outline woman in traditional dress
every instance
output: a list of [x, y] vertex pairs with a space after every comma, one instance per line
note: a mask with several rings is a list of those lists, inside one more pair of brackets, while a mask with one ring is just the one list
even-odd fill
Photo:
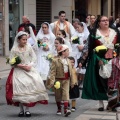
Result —
[[107, 66], [108, 66], [107, 69], [109, 69], [110, 75], [110, 77], [108, 79], [108, 102], [107, 109], [112, 111], [116, 111], [117, 109], [115, 108], [119, 107], [120, 109], [120, 103], [119, 105], [120, 99], [120, 45], [116, 47], [117, 51], [116, 49], [117, 53], [117, 56], [111, 60], [109, 62]]
[[116, 31], [110, 28], [109, 27], [109, 21], [107, 17], [106, 16], [102, 16], [98, 18], [96, 22], [96, 29], [92, 31], [90, 35], [89, 36], [88, 44], [85, 45], [85, 49], [88, 49], [88, 55], [84, 53], [87, 51], [83, 50], [84, 51], [85, 51], [79, 61], [79, 66], [81, 67], [85, 60], [89, 62], [88, 63], [85, 76], [83, 88], [82, 97], [84, 99], [88, 99], [99, 100], [99, 111], [103, 111], [104, 109], [104, 107], [103, 100], [107, 100], [108, 99], [107, 94], [107, 79], [103, 79], [99, 74], [99, 69], [101, 64], [101, 60], [99, 60], [95, 52], [94, 53], [94, 48], [98, 46], [103, 45], [107, 47], [108, 49], [105, 55], [103, 55], [104, 59], [105, 59], [109, 60], [113, 58], [113, 54], [114, 44], [118, 42], [117, 35]]
[[[75, 63], [75, 67], [78, 67], [78, 59], [80, 58], [82, 51], [82, 49], [87, 41], [89, 35], [89, 31], [86, 24], [83, 22], [79, 22], [77, 26], [76, 31], [74, 35], [75, 36], [79, 38], [79, 44], [74, 44], [72, 41], [72, 52], [73, 54], [72, 55], [74, 58], [76, 62]], [[83, 87], [83, 85], [84, 75], [86, 71], [86, 67], [81, 67], [83, 68], [78, 69], [80, 68], [77, 69], [78, 75], [78, 85], [81, 90]]]
[[46, 61], [46, 56], [51, 53], [52, 53], [52, 47], [53, 49], [55, 39], [55, 35], [53, 34], [49, 25], [49, 23], [45, 22], [43, 23], [42, 23], [41, 27], [36, 37], [36, 39], [40, 41], [41, 43], [41, 45], [38, 49], [37, 56], [38, 60], [37, 64], [37, 68], [43, 80], [47, 80], [47, 78], [49, 71], [49, 65], [50, 63], [47, 59]]
[[76, 32], [75, 33], [72, 37], [71, 40], [72, 38], [73, 40], [74, 37], [78, 37], [79, 39], [79, 43], [73, 43], [72, 40], [71, 41], [72, 47], [72, 56], [74, 57], [75, 61], [75, 67], [79, 66], [78, 65], [77, 59], [78, 60], [80, 58], [81, 54], [83, 48], [85, 43], [86, 43], [89, 33], [89, 32], [85, 23], [83, 22], [79, 22], [77, 26]]
[[[27, 42], [27, 35], [29, 35], [25, 32], [21, 31], [16, 35], [13, 47], [10, 54], [10, 61], [11, 61], [13, 57], [17, 56], [21, 59], [21, 63], [13, 66], [7, 80], [6, 87], [6, 96], [7, 102], [9, 105], [13, 105], [20, 106], [20, 112], [18, 115], [19, 117], [23, 117], [25, 115], [26, 117], [30, 117], [31, 115], [31, 113], [29, 111], [29, 107], [33, 107], [37, 103], [47, 104], [48, 96], [46, 89], [42, 80], [39, 74], [35, 68], [34, 67], [35, 63], [36, 65], [36, 56], [32, 48]], [[24, 110], [23, 106], [26, 106], [25, 111]]]

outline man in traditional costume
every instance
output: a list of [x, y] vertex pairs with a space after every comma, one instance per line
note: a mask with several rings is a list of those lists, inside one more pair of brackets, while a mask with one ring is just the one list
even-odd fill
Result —
[[65, 20], [66, 16], [66, 15], [65, 11], [60, 11], [59, 14], [59, 20], [56, 21], [50, 24], [53, 32], [54, 32], [54, 33], [56, 37], [58, 30], [65, 30], [65, 31], [68, 35], [69, 37], [73, 35], [75, 31], [75, 30], [71, 23]]

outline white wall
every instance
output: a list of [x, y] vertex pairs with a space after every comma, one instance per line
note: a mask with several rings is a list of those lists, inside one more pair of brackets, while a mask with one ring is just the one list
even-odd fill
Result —
[[5, 47], [4, 45], [5, 49], [5, 54], [4, 52], [5, 56], [8, 56], [9, 54], [9, 13], [8, 4], [9, 6], [8, 0], [5, 0], [4, 3], [4, 31], [3, 35], [4, 39], [4, 43]]
[[63, 10], [64, 11], [66, 12], [66, 17], [70, 23], [71, 21], [72, 23], [72, 11], [74, 8], [73, 4], [73, 0], [52, 0], [52, 22], [56, 21], [58, 19], [54, 19], [54, 16], [58, 16], [59, 11]]
[[24, 15], [28, 16], [30, 20], [30, 22], [34, 24], [36, 27], [36, 0], [24, 0]]

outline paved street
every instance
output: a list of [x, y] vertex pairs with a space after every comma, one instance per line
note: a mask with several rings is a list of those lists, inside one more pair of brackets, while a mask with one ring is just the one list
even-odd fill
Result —
[[[1, 87], [0, 94], [0, 120], [28, 120], [26, 119], [33, 120], [115, 120], [115, 113], [108, 112], [106, 111], [102, 112], [98, 112], [97, 110], [98, 106], [98, 102], [97, 101], [93, 101], [80, 99], [77, 100], [77, 111], [72, 113], [71, 116], [67, 117], [68, 118], [62, 116], [58, 116], [54, 113], [56, 113], [56, 107], [54, 99], [54, 94], [50, 92], [49, 93], [50, 100], [48, 105], [41, 105], [39, 104], [32, 108], [30, 110], [32, 114], [32, 116], [31, 118], [27, 118], [25, 117], [21, 118], [17, 117], [17, 115], [19, 112], [19, 108], [17, 107], [12, 106], [8, 106], [6, 103], [5, 96], [5, 85], [6, 79], [1, 79], [3, 80], [0, 80]], [[107, 104], [107, 102], [104, 103]]]
[[[54, 99], [54, 94], [48, 91], [49, 95], [49, 104], [47, 105], [43, 105], [39, 104], [34, 107], [30, 109], [31, 114], [32, 112], [32, 117], [30, 118], [22, 117], [24, 118], [18, 118], [17, 115], [19, 112], [19, 108], [17, 107], [12, 106], [8, 106], [6, 103], [5, 94], [5, 85], [7, 76], [10, 70], [10, 66], [5, 63], [7, 58], [0, 56], [0, 84], [1, 88], [0, 93], [0, 120], [28, 120], [26, 119], [33, 120], [115, 120], [115, 113], [109, 112], [108, 111], [100, 112], [97, 111], [98, 106], [98, 102], [96, 101], [88, 100], [84, 100], [80, 98], [77, 101], [77, 108], [76, 112], [73, 112], [70, 116], [66, 118], [62, 115], [63, 116], [58, 116], [55, 114], [57, 109], [56, 106]], [[105, 105], [107, 105], [107, 103], [105, 100]]]

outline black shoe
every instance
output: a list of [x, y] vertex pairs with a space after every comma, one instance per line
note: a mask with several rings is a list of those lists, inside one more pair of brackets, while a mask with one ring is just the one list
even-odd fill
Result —
[[26, 111], [25, 114], [26, 117], [31, 117], [31, 113], [28, 111]]
[[97, 111], [104, 111], [104, 108], [102, 107], [97, 109], [99, 110]]
[[21, 111], [18, 115], [18, 117], [24, 117], [24, 111]]

